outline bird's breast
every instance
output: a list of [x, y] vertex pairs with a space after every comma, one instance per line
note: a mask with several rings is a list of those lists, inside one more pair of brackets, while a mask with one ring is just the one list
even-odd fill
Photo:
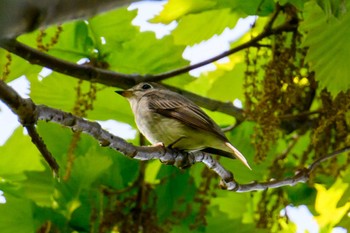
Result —
[[141, 133], [153, 144], [159, 142], [163, 142], [166, 146], [170, 144], [177, 140], [179, 137], [183, 137], [185, 133], [181, 124], [177, 120], [165, 117], [146, 108], [142, 109], [139, 108], [138, 113], [135, 117], [136, 124]]

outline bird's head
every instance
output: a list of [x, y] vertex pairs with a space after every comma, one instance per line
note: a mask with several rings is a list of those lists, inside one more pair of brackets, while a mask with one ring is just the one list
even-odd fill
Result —
[[149, 82], [142, 82], [138, 84], [129, 89], [121, 91], [114, 91], [117, 93], [129, 99], [135, 98], [138, 99], [142, 97], [145, 94], [153, 90], [162, 87], [158, 84]]

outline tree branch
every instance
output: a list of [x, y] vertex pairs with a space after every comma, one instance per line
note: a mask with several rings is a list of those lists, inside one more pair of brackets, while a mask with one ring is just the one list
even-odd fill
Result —
[[253, 38], [247, 42], [233, 48], [218, 55], [204, 61], [188, 66], [158, 75], [150, 75], [147, 77], [147, 81], [155, 82], [159, 82], [168, 78], [183, 74], [195, 69], [209, 64], [219, 60], [240, 51], [253, 46], [259, 46], [258, 42], [263, 39], [274, 34], [277, 34], [281, 32], [293, 30], [296, 28], [296, 25], [293, 25], [288, 22], [280, 26], [275, 29], [266, 30], [257, 36]]
[[38, 133], [36, 129], [34, 124], [29, 124], [31, 125], [26, 125], [25, 128], [26, 128], [28, 133], [31, 138], [33, 143], [41, 153], [48, 164], [52, 170], [55, 177], [58, 177], [59, 175], [59, 166], [57, 163], [57, 162], [50, 152], [46, 146], [46, 145], [43, 140]]
[[307, 168], [300, 170], [293, 176], [285, 179], [259, 183], [255, 182], [250, 184], [240, 184], [235, 181], [231, 172], [226, 170], [217, 160], [213, 159], [211, 155], [200, 151], [191, 153], [187, 153], [166, 148], [162, 146], [135, 146], [101, 128], [99, 124], [95, 122], [91, 122], [84, 119], [65, 112], [42, 105], [36, 105], [29, 99], [23, 99], [10, 87], [0, 79], [0, 99], [4, 101], [19, 118], [22, 124], [26, 120], [30, 119], [30, 122], [35, 122], [38, 120], [51, 121], [70, 128], [74, 131], [84, 132], [98, 140], [101, 146], [107, 146], [122, 153], [128, 157], [140, 160], [145, 160], [158, 159], [162, 162], [169, 165], [173, 165], [180, 168], [188, 167], [196, 163], [201, 162], [205, 164], [210, 169], [216, 173], [221, 179], [221, 187], [231, 191], [242, 192], [261, 190], [286, 186], [292, 186], [301, 182], [305, 182], [309, 179], [309, 175], [323, 162], [340, 154], [350, 150], [350, 146], [344, 148], [333, 152], [315, 161]]
[[[94, 82], [125, 89], [130, 87], [140, 82], [146, 81], [153, 82], [159, 82], [165, 79], [179, 75], [208, 64], [247, 48], [253, 46], [257, 45], [259, 41], [271, 35], [280, 33], [286, 31], [295, 30], [297, 25], [287, 21], [283, 24], [273, 29], [272, 26], [281, 8], [277, 6], [275, 13], [267, 24], [262, 33], [247, 42], [235, 47], [234, 48], [207, 60], [188, 66], [168, 72], [156, 75], [151, 75], [123, 74], [89, 66], [80, 65], [62, 60], [34, 49], [13, 39], [6, 39], [0, 40], [0, 46], [13, 53], [27, 60], [33, 64], [37, 64], [51, 69], [57, 72], [61, 73], [83, 80]], [[170, 89], [182, 94], [190, 99], [200, 106], [209, 109], [209, 110], [221, 112], [235, 117], [239, 121], [244, 120], [243, 111], [235, 106], [230, 102], [225, 103], [207, 98], [173, 87], [167, 87]]]
[[[75, 78], [91, 82], [95, 82], [111, 86], [125, 89], [135, 85], [136, 84], [143, 81], [149, 81], [149, 75], [143, 76], [134, 74], [124, 74], [93, 67], [89, 66], [80, 65], [57, 58], [34, 49], [13, 39], [9, 40], [4, 40], [0, 41], [0, 46], [12, 53], [13, 53], [23, 58], [33, 64], [35, 64], [49, 68], [57, 72], [65, 74]], [[212, 111], [218, 111], [232, 116], [240, 120], [244, 119], [242, 110], [234, 106], [232, 102], [223, 102], [207, 98], [178, 88], [167, 86], [168, 88], [185, 96], [193, 101], [200, 106]]]
[[264, 182], [258, 183], [259, 182], [254, 182], [250, 184], [237, 184], [234, 180], [228, 183], [222, 182], [221, 185], [225, 188], [229, 186], [236, 188], [228, 190], [239, 192], [247, 192], [252, 191], [265, 190], [269, 188], [277, 188], [285, 186], [293, 186], [300, 182], [304, 183], [308, 181], [310, 175], [321, 163], [327, 160], [335, 157], [340, 154], [345, 152], [350, 151], [350, 145], [339, 150], [333, 152], [316, 160], [307, 168], [302, 169], [296, 172], [294, 176], [290, 177], [280, 180], [273, 180], [268, 182]]
[[35, 128], [35, 124], [37, 120], [37, 112], [36, 105], [29, 99], [24, 99], [19, 96], [17, 92], [10, 87], [2, 80], [0, 80], [0, 98], [6, 105], [10, 107], [10, 108], [18, 117], [21, 124], [27, 129], [28, 133], [32, 140], [32, 141], [41, 153], [48, 164], [53, 171], [55, 176], [58, 176], [59, 165], [57, 163], [55, 159], [49, 151], [46, 146], [42, 139], [37, 132]]
[[[93, 16], [99, 13], [135, 2], [134, 0], [70, 0], [23, 0], [0, 0], [0, 39], [5, 38], [14, 38], [21, 34], [32, 31], [38, 28], [46, 27], [53, 24], [63, 23], [64, 22], [77, 19], [85, 19]], [[150, 0], [154, 2], [158, 0]]]
[[49, 68], [59, 73], [71, 76], [71, 77], [91, 82], [95, 82], [103, 84], [110, 86], [118, 87], [123, 89], [128, 88], [136, 84], [138, 79], [142, 80], [143, 76], [137, 75], [133, 75], [123, 74], [107, 70], [86, 65], [81, 65], [63, 60], [42, 52], [13, 39], [7, 40], [0, 40], [0, 46], [12, 53], [28, 61], [32, 64], [36, 64], [45, 67]]

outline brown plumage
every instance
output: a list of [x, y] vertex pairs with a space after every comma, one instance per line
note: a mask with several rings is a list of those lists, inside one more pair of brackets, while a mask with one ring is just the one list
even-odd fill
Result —
[[231, 145], [229, 141], [220, 128], [206, 113], [190, 100], [179, 94], [166, 89], [158, 84], [152, 83], [141, 83], [125, 91], [119, 91], [118, 93], [126, 97], [129, 101], [135, 116], [135, 120], [138, 127], [142, 134], [152, 143], [162, 143], [175, 149], [187, 151], [196, 151], [201, 150], [210, 153], [216, 154], [230, 158], [237, 158], [243, 162], [248, 168], [250, 168], [245, 158], [236, 148]]

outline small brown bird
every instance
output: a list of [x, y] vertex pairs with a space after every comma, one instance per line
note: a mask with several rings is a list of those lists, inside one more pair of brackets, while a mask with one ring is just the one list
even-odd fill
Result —
[[229, 141], [220, 128], [206, 113], [190, 100], [179, 94], [171, 91], [156, 83], [147, 83], [143, 82], [125, 91], [117, 91], [115, 92], [127, 98], [130, 104], [135, 117], [136, 124], [140, 131], [152, 144], [161, 143], [168, 147], [189, 152], [194, 151], [202, 151], [219, 155], [231, 158], [237, 158], [250, 169], [251, 169], [246, 159], [235, 147], [231, 145]]

